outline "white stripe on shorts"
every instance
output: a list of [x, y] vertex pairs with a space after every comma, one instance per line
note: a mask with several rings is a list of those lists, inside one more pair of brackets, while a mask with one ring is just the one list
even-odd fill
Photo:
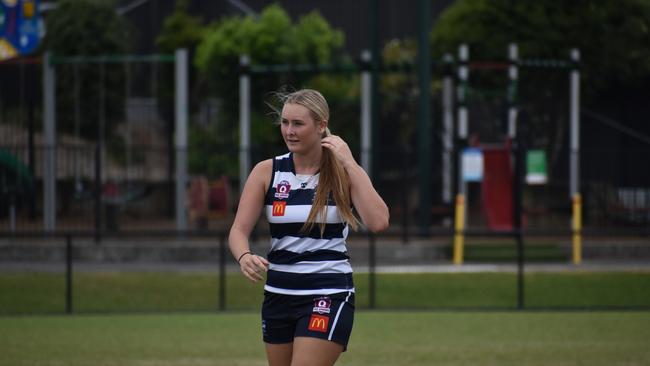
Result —
[[339, 317], [345, 303], [347, 303], [352, 293], [353, 292], [349, 291], [347, 296], [344, 301], [340, 305], [333, 323], [332, 326], [331, 330], [328, 336], [328, 340], [331, 341], [332, 339], [333, 333], [337, 324]]

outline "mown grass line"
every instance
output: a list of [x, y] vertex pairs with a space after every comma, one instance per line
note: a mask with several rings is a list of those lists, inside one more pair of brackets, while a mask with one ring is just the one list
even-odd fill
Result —
[[[73, 311], [79, 313], [135, 312], [219, 311], [219, 279], [217, 273], [139, 272], [79, 272], [73, 277]], [[517, 278], [515, 273], [490, 273], [420, 273], [406, 274], [384, 273], [376, 275], [376, 307], [380, 309], [502, 308], [515, 308], [517, 304]], [[554, 273], [529, 273], [525, 275], [525, 306], [535, 308], [650, 308], [650, 272], [560, 272]], [[0, 273], [0, 314], [64, 313], [65, 309], [65, 282], [63, 274], [43, 273]], [[235, 272], [226, 277], [226, 310], [251, 310], [258, 309], [263, 297], [262, 283], [252, 284]], [[370, 306], [369, 279], [367, 273], [356, 273], [355, 278], [357, 307], [363, 309]]]
[[[545, 365], [636, 366], [647, 365], [650, 355], [647, 341], [650, 337], [650, 312], [418, 312], [358, 311], [355, 317], [355, 324], [348, 350], [336, 365], [345, 366], [375, 365], [380, 366], [422, 366], [429, 365], [452, 366], [468, 365], [487, 366], [541, 366]], [[88, 365], [111, 366], [139, 366], [148, 365], [169, 366], [202, 365], [223, 366], [260, 366], [266, 364], [261, 334], [259, 314], [226, 312], [209, 314], [108, 315], [0, 317], [0, 366], [77, 366]]]

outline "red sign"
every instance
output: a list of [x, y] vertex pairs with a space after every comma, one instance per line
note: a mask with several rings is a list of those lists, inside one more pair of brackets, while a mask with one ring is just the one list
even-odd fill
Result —
[[286, 207], [286, 201], [274, 201], [273, 203], [272, 212], [272, 216], [284, 216]]
[[327, 316], [317, 315], [313, 314], [315, 315], [312, 315], [310, 320], [308, 330], [313, 331], [325, 333], [327, 332], [329, 319]]

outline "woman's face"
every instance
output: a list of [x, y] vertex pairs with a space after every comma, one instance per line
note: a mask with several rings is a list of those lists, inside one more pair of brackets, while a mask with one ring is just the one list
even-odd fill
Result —
[[306, 153], [316, 148], [320, 148], [320, 141], [326, 125], [326, 121], [317, 122], [313, 119], [309, 110], [304, 106], [297, 104], [292, 104], [286, 103], [283, 108], [281, 119], [281, 132], [284, 140], [289, 150], [294, 153]]

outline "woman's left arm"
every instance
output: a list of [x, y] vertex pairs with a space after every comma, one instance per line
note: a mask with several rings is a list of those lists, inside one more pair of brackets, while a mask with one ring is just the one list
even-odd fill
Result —
[[329, 149], [335, 156], [345, 169], [349, 176], [351, 185], [350, 190], [352, 203], [359, 214], [362, 221], [371, 232], [378, 232], [387, 229], [389, 224], [389, 211], [386, 204], [374, 188], [368, 174], [356, 162], [346, 142], [338, 136], [332, 135], [322, 139], [321, 143], [323, 147]]

